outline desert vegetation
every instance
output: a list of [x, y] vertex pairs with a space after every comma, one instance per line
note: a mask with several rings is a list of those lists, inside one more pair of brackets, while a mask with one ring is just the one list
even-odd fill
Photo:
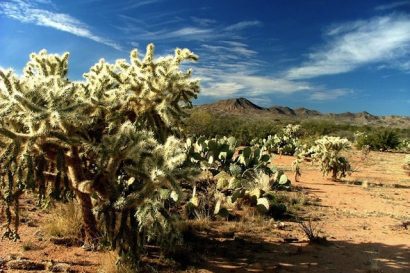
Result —
[[[150, 252], [159, 252], [166, 262], [165, 267], [176, 269], [174, 262], [189, 252], [195, 260], [199, 241], [207, 248], [209, 237], [200, 236], [201, 232], [213, 233], [215, 224], [224, 225], [226, 236], [234, 238], [232, 245], [246, 240], [235, 235], [239, 231], [250, 233], [251, 225], [262, 234], [268, 230], [301, 230], [312, 244], [329, 243], [327, 237], [320, 234], [307, 210], [321, 201], [309, 196], [305, 188], [297, 184], [302, 177], [316, 171], [314, 179], [322, 179], [341, 186], [348, 176], [365, 168], [370, 154], [382, 151], [409, 152], [409, 129], [379, 128], [373, 131], [364, 126], [339, 124], [320, 121], [284, 124], [270, 121], [259, 123], [239, 117], [223, 119], [203, 110], [190, 109], [199, 91], [199, 83], [192, 75], [191, 70], [182, 70], [181, 65], [187, 61], [197, 61], [197, 56], [187, 49], [176, 49], [173, 56], [154, 58], [154, 46], [150, 43], [142, 59], [134, 49], [128, 61], [121, 59], [111, 63], [102, 59], [84, 74], [84, 82], [68, 80], [69, 54], [50, 54], [45, 50], [31, 54], [23, 74], [19, 75], [10, 70], [0, 70], [0, 185], [2, 238], [17, 242], [25, 239], [20, 236], [20, 226], [26, 222], [27, 205], [46, 213], [40, 228], [44, 238], [67, 247], [78, 244], [87, 250], [106, 255], [100, 263], [100, 272], [154, 272], [159, 269], [149, 265]], [[31, 251], [38, 248], [36, 244], [24, 242], [23, 251]], [[361, 162], [354, 161], [359, 150], [367, 158]], [[408, 155], [403, 164], [402, 173], [409, 170]], [[295, 238], [285, 238], [285, 243], [295, 242]], [[357, 180], [363, 187], [369, 187], [367, 182]], [[54, 264], [39, 268], [53, 270]], [[407, 220], [402, 214], [393, 219]], [[293, 169], [294, 182], [289, 178]], [[200, 263], [192, 260], [192, 265]]]

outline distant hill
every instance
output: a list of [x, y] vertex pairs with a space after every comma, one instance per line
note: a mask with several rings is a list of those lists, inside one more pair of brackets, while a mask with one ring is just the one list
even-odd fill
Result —
[[220, 115], [242, 116], [248, 118], [259, 118], [280, 120], [295, 121], [308, 119], [330, 120], [342, 123], [351, 123], [363, 125], [369, 125], [395, 127], [406, 128], [410, 128], [410, 117], [406, 116], [376, 116], [364, 111], [365, 112], [353, 113], [349, 112], [339, 113], [322, 113], [318, 111], [305, 108], [298, 108], [294, 109], [284, 106], [274, 106], [266, 108], [259, 106], [244, 97], [238, 98], [221, 100], [214, 103], [195, 106], [193, 111], [204, 110]]
[[231, 99], [221, 100], [211, 104], [207, 104], [199, 106], [200, 107], [209, 110], [214, 110], [220, 112], [234, 113], [238, 112], [242, 113], [250, 111], [262, 111], [267, 110], [253, 103], [249, 100], [245, 98], [238, 98], [234, 99]]

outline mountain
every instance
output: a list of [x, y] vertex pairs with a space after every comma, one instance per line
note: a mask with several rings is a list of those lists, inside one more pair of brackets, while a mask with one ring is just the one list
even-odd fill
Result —
[[340, 113], [322, 113], [318, 111], [305, 108], [299, 108], [293, 109], [289, 107], [275, 105], [267, 108], [259, 106], [244, 97], [238, 98], [221, 100], [214, 103], [195, 106], [193, 110], [204, 110], [215, 114], [227, 116], [227, 115], [240, 116], [248, 118], [259, 118], [292, 121], [296, 121], [308, 118], [313, 119], [330, 120], [342, 123], [351, 123], [365, 125], [388, 126], [406, 128], [410, 128], [410, 117], [402, 116], [375, 116], [365, 111], [357, 113], [348, 112]]
[[221, 100], [214, 103], [210, 104], [201, 105], [200, 107], [207, 110], [213, 110], [219, 112], [243, 112], [256, 111], [260, 111], [267, 110], [253, 103], [247, 99], [240, 97], [242, 98], [231, 99]]
[[282, 106], [273, 106], [267, 109], [272, 113], [281, 114], [281, 115], [296, 116], [296, 112], [291, 108]]
[[309, 117], [314, 116], [319, 116], [322, 114], [319, 111], [307, 109], [308, 108], [298, 108], [294, 110], [296, 111], [295, 112], [298, 114], [296, 115]]

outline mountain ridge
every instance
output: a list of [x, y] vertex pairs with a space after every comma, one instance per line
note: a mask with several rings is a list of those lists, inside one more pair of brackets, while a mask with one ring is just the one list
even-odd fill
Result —
[[262, 107], [243, 97], [235, 98], [220, 100], [213, 103], [198, 105], [195, 106], [196, 109], [200, 109], [223, 115], [247, 115], [253, 117], [261, 117], [268, 118], [270, 117], [278, 119], [282, 118], [299, 120], [303, 118], [324, 119], [330, 119], [342, 122], [352, 122], [367, 125], [380, 125], [387, 126], [410, 127], [410, 116], [401, 116], [393, 115], [379, 116], [371, 114], [366, 111], [357, 112], [327, 113], [323, 113], [319, 111], [301, 107], [294, 109], [286, 106], [274, 105], [270, 107]]

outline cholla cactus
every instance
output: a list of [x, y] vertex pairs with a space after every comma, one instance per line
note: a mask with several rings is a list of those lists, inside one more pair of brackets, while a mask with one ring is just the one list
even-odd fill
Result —
[[287, 126], [283, 128], [281, 132], [272, 136], [268, 136], [266, 140], [258, 141], [263, 144], [269, 151], [282, 155], [282, 154], [287, 155], [294, 155], [296, 150], [299, 145], [299, 141], [300, 131], [301, 126], [299, 125], [288, 124]]
[[398, 145], [398, 150], [405, 152], [410, 152], [410, 140], [409, 138], [405, 139], [407, 138], [401, 140], [399, 146]]
[[323, 137], [315, 141], [315, 146], [313, 147], [314, 153], [312, 155], [315, 161], [319, 162], [320, 166], [320, 170], [322, 171], [323, 175], [327, 175], [330, 171], [332, 174], [332, 179], [335, 180], [339, 178], [345, 177], [351, 171], [351, 167], [347, 159], [339, 154], [343, 151], [351, 148], [351, 143], [347, 139], [338, 137], [327, 136], [323, 136]]
[[[136, 256], [141, 245], [147, 239], [144, 234], [149, 234], [151, 239], [158, 239], [163, 242], [166, 234], [175, 234], [169, 221], [173, 219], [164, 207], [164, 202], [172, 195], [174, 201], [179, 191], [177, 180], [187, 177], [185, 146], [173, 135], [179, 136], [185, 107], [189, 106], [199, 91], [199, 83], [191, 78], [191, 71], [180, 71], [182, 61], [198, 59], [196, 55], [186, 49], [176, 49], [174, 55], [154, 60], [153, 54], [154, 46], [149, 44], [144, 59], [139, 58], [136, 50], [131, 52], [130, 61], [118, 60], [113, 64], [101, 60], [84, 75], [85, 82], [72, 82], [67, 78], [68, 64], [68, 53], [61, 55], [48, 54], [45, 50], [32, 54], [21, 78], [11, 71], [0, 71], [0, 177], [3, 181], [0, 186], [8, 217], [6, 236], [17, 239], [18, 215], [18, 197], [26, 188], [38, 188], [41, 198], [60, 197], [64, 189], [74, 192], [81, 204], [87, 238], [89, 242], [103, 235], [121, 252]], [[11, 229], [11, 207], [16, 207], [15, 230]], [[163, 195], [165, 188], [172, 194]], [[103, 225], [97, 225], [97, 221], [101, 221]]]
[[406, 155], [403, 167], [409, 176], [410, 176], [410, 155]]

